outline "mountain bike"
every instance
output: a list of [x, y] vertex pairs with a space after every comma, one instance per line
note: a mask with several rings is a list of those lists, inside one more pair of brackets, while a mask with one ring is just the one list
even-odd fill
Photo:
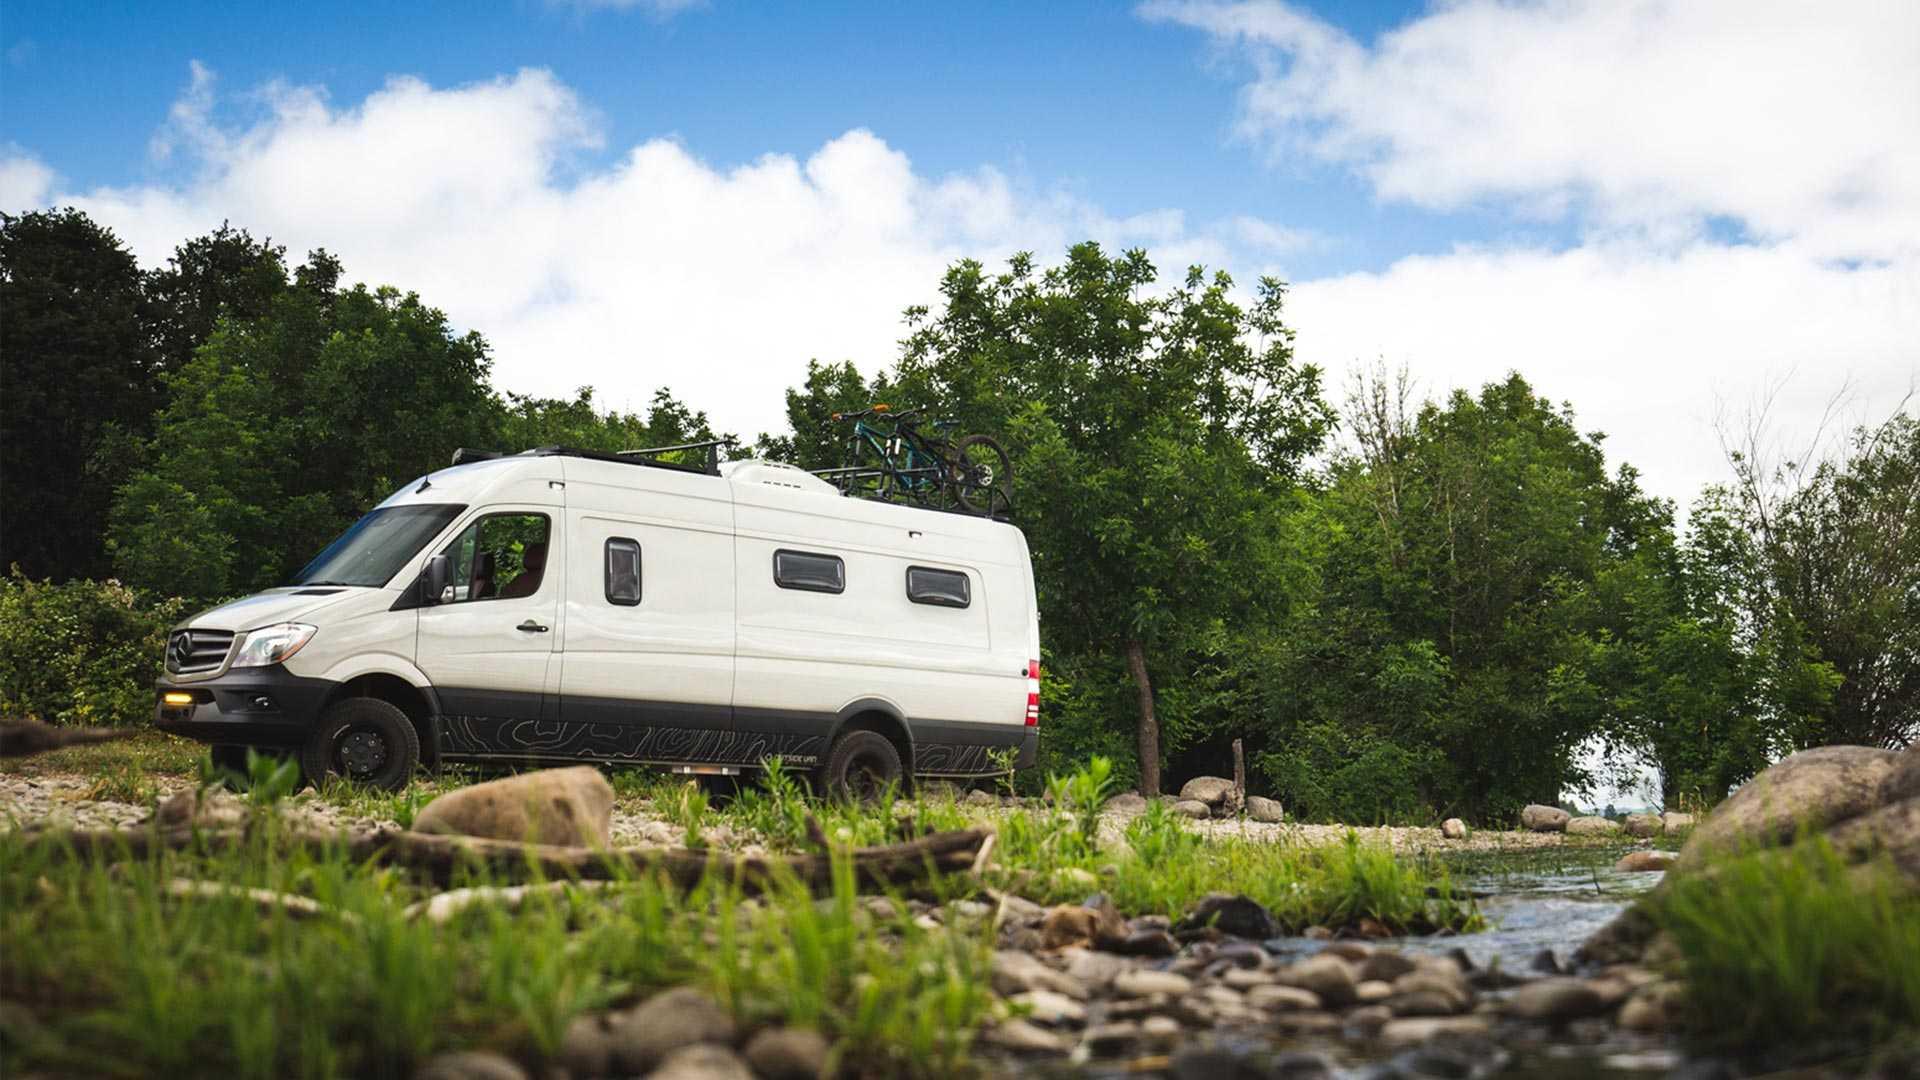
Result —
[[893, 414], [886, 404], [878, 404], [862, 411], [833, 414], [835, 422], [851, 420], [854, 426], [849, 435], [851, 466], [823, 471], [818, 475], [837, 483], [846, 493], [882, 499], [904, 498], [928, 506], [945, 496], [972, 513], [993, 514], [1005, 512], [1011, 505], [1011, 463], [1005, 449], [992, 437], [975, 434], [953, 439], [947, 434], [957, 425], [951, 421], [927, 421], [918, 409]]

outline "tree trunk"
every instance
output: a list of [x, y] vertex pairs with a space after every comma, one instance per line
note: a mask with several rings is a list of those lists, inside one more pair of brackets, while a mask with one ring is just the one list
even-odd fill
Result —
[[1129, 640], [1126, 646], [1128, 666], [1137, 688], [1139, 705], [1138, 746], [1141, 793], [1151, 798], [1160, 794], [1160, 751], [1159, 728], [1155, 713], [1152, 688], [1146, 665], [1143, 643], [1138, 640]]

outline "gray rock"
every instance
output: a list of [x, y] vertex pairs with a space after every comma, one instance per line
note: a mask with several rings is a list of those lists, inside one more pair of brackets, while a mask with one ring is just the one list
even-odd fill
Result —
[[1396, 1019], [1388, 1022], [1380, 1028], [1379, 1039], [1388, 1045], [1396, 1046], [1418, 1044], [1442, 1036], [1485, 1037], [1492, 1028], [1485, 1018], [1478, 1016], [1455, 1016], [1451, 1017], [1423, 1017]]
[[1617, 1022], [1622, 1029], [1644, 1032], [1659, 1032], [1675, 1030], [1682, 1026], [1684, 1017], [1684, 989], [1680, 984], [1671, 982], [1657, 982], [1642, 987], [1633, 994], [1620, 1009]]
[[1683, 870], [1701, 864], [1715, 852], [1750, 846], [1768, 846], [1789, 842], [1800, 829], [1818, 830], [1860, 815], [1880, 805], [1881, 788], [1899, 755], [1892, 751], [1860, 746], [1829, 746], [1798, 752], [1769, 767], [1734, 793], [1698, 825], [1682, 850], [1678, 866]]
[[1362, 980], [1356, 986], [1356, 1001], [1362, 1004], [1371, 1004], [1383, 1002], [1393, 996], [1394, 990], [1390, 983], [1378, 980]]
[[602, 1076], [611, 1071], [616, 1033], [613, 1014], [596, 1013], [576, 1017], [566, 1029], [556, 1056], [556, 1062], [573, 1076], [582, 1077]]
[[1113, 989], [1117, 994], [1128, 997], [1145, 997], [1155, 994], [1164, 994], [1175, 996], [1186, 994], [1192, 989], [1192, 980], [1182, 975], [1169, 971], [1157, 971], [1149, 969], [1136, 969], [1122, 973], [1112, 981]]
[[570, 846], [607, 846], [614, 793], [604, 776], [593, 765], [541, 770], [472, 785], [438, 796], [419, 811], [411, 828], [416, 832], [465, 835], [512, 841], [523, 841]]
[[645, 1073], [682, 1048], [704, 1043], [731, 1044], [737, 1034], [731, 1014], [705, 992], [689, 987], [680, 987], [657, 994], [614, 1021], [612, 1064], [615, 1068], [630, 1073]]
[[1137, 792], [1128, 791], [1114, 796], [1103, 803], [1103, 811], [1124, 815], [1137, 815], [1145, 812], [1149, 801]]
[[[1904, 879], [1909, 894], [1920, 894], [1920, 797], [1905, 799], [1847, 821], [1829, 830], [1825, 837], [1840, 856], [1852, 863], [1883, 856]], [[1860, 869], [1855, 874], [1872, 874], [1872, 870]]]
[[1171, 809], [1179, 815], [1194, 819], [1204, 819], [1212, 816], [1212, 810], [1206, 803], [1195, 800], [1182, 799], [1174, 802]]
[[1023, 1053], [1064, 1054], [1072, 1050], [1074, 1043], [1070, 1037], [1047, 1031], [1023, 1019], [1007, 1019], [988, 1027], [983, 1033], [983, 1039], [989, 1043], [1010, 1050]]
[[682, 1047], [667, 1055], [649, 1075], [647, 1080], [755, 1080], [754, 1074], [745, 1061], [731, 1049], [725, 1046], [702, 1043]]
[[1418, 966], [1413, 958], [1401, 952], [1389, 950], [1377, 950], [1360, 962], [1357, 977], [1362, 980], [1391, 983], [1398, 978], [1411, 972]]
[[1029, 1009], [1028, 1018], [1037, 1023], [1050, 1027], [1065, 1025], [1079, 1026], [1085, 1022], [1087, 1015], [1086, 1008], [1073, 998], [1055, 991], [1041, 989], [1024, 992], [1008, 998], [1009, 1003]]
[[1560, 1022], [1598, 1014], [1606, 1009], [1606, 1001], [1601, 992], [1580, 978], [1554, 977], [1540, 980], [1518, 988], [1504, 1003], [1502, 1010], [1506, 1015], [1536, 1022]]
[[1678, 812], [1667, 812], [1661, 815], [1662, 832], [1667, 835], [1678, 835], [1690, 832], [1696, 824], [1695, 814]]
[[1147, 1017], [1141, 1021], [1141, 1033], [1144, 1038], [1154, 1042], [1168, 1043], [1179, 1037], [1182, 1033], [1181, 1024], [1176, 1020], [1166, 1015], [1155, 1015]]
[[1140, 1040], [1142, 1033], [1139, 1023], [1130, 1019], [1096, 1025], [1087, 1029], [1083, 1036], [1081, 1045], [1091, 1054], [1101, 1056], [1116, 1053], [1127, 1049]]
[[1624, 872], [1653, 872], [1664, 871], [1671, 867], [1677, 857], [1674, 853], [1660, 850], [1642, 850], [1628, 853], [1615, 863], [1614, 870]]
[[1263, 985], [1250, 988], [1245, 995], [1247, 1004], [1253, 1007], [1271, 1012], [1313, 1010], [1319, 1010], [1322, 1006], [1321, 999], [1311, 991], [1296, 986], [1276, 985]]
[[1168, 931], [1161, 929], [1135, 930], [1122, 941], [1108, 946], [1111, 950], [1126, 955], [1164, 958], [1176, 955], [1179, 949], [1178, 943]]
[[1449, 818], [1442, 822], [1440, 829], [1443, 838], [1451, 840], [1462, 840], [1468, 837], [1468, 827], [1462, 819], [1456, 818]]
[[1227, 969], [1220, 977], [1221, 984], [1232, 989], [1243, 991], [1262, 986], [1276, 985], [1276, 976], [1274, 972], [1258, 968], [1248, 968], [1235, 966]]
[[825, 1037], [813, 1029], [793, 1027], [775, 1027], [761, 1030], [746, 1045], [743, 1056], [756, 1075], [764, 1080], [820, 1080], [827, 1075], [827, 1065], [831, 1048]]
[[1180, 790], [1178, 799], [1197, 801], [1206, 805], [1210, 810], [1225, 815], [1238, 812], [1239, 808], [1234, 783], [1226, 778], [1201, 776], [1187, 781]]
[[[991, 963], [991, 985], [995, 992], [1005, 996], [1036, 990], [1050, 990], [1084, 1001], [1089, 995], [1086, 983], [1072, 975], [1055, 970], [1028, 953], [1009, 950], [999, 950], [994, 953]], [[1107, 959], [1123, 967], [1125, 962], [1112, 957]]]
[[1210, 926], [1226, 934], [1256, 941], [1263, 941], [1281, 934], [1281, 927], [1264, 906], [1246, 896], [1223, 893], [1209, 893], [1174, 927], [1180, 931], [1189, 931]]
[[421, 1065], [414, 1074], [414, 1080], [527, 1080], [527, 1073], [517, 1062], [500, 1054], [486, 1051], [463, 1051], [436, 1055]]
[[1311, 991], [1330, 1007], [1341, 1007], [1356, 1001], [1356, 980], [1352, 966], [1345, 961], [1331, 955], [1319, 954], [1297, 962], [1278, 973], [1278, 980], [1282, 985], [1294, 986]]
[[966, 805], [976, 807], [996, 807], [1000, 804], [998, 798], [991, 793], [983, 790], [975, 789], [967, 793], [964, 800]]
[[1114, 955], [1084, 950], [1070, 950], [1062, 955], [1067, 959], [1066, 976], [1083, 986], [1081, 994], [1075, 995], [1063, 988], [1052, 987], [1073, 996], [1086, 997], [1086, 988], [1104, 989], [1109, 986], [1122, 974], [1131, 969], [1133, 965], [1123, 958]]
[[1887, 776], [1883, 779], [1878, 796], [1881, 805], [1888, 805], [1920, 796], [1920, 740], [1916, 740], [1897, 756]]
[[1566, 823], [1564, 831], [1571, 836], [1602, 836], [1615, 834], [1621, 831], [1621, 825], [1604, 817], [1591, 816], [1573, 817]]
[[1263, 823], [1282, 823], [1285, 818], [1283, 805], [1278, 801], [1264, 796], [1250, 795], [1246, 797], [1246, 814], [1252, 821]]
[[1538, 804], [1532, 804], [1523, 809], [1521, 815], [1521, 824], [1524, 829], [1537, 832], [1564, 831], [1571, 817], [1565, 810], [1555, 807]]
[[1651, 814], [1638, 813], [1627, 815], [1622, 823], [1625, 832], [1630, 836], [1638, 838], [1648, 838], [1658, 835], [1665, 830], [1661, 817]]
[[[1397, 1015], [1447, 1015], [1466, 1011], [1472, 1004], [1474, 996], [1464, 974], [1454, 965], [1434, 963], [1423, 965], [1395, 980], [1391, 986], [1395, 995], [1390, 1003]], [[1440, 1002], [1437, 1007], [1432, 1003], [1435, 998]]]

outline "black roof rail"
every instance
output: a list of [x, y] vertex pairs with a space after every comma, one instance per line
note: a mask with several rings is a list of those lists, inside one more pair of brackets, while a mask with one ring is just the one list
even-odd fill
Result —
[[504, 452], [463, 447], [457, 449], [452, 456], [451, 465], [458, 466], [479, 461], [492, 460], [505, 456]]
[[[701, 470], [711, 475], [718, 475], [719, 456], [721, 448], [734, 448], [739, 440], [731, 436], [658, 447], [617, 451], [617, 456], [624, 459], [650, 460], [651, 456], [683, 451], [703, 449], [707, 451], [705, 468]], [[659, 464], [675, 464], [666, 462], [655, 462]]]
[[[565, 456], [714, 476], [719, 476], [719, 446], [733, 446], [734, 439], [717, 439], [708, 441], [665, 447], [609, 452], [556, 445], [538, 447], [526, 452], [535, 456]], [[699, 464], [662, 460], [649, 456], [678, 450], [687, 450], [707, 448], [706, 462]]]

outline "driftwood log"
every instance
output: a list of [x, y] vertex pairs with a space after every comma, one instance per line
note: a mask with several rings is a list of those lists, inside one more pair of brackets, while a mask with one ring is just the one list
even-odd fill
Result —
[[134, 733], [133, 729], [111, 729], [67, 727], [55, 727], [33, 720], [0, 721], [0, 757], [10, 758], [31, 756], [73, 746], [118, 740], [129, 737]]
[[[709, 878], [735, 884], [747, 892], [761, 892], [787, 878], [817, 893], [831, 890], [835, 856], [823, 851], [780, 857], [738, 856], [684, 848], [634, 847], [607, 850], [521, 843], [455, 835], [425, 834], [397, 829], [374, 829], [351, 832], [293, 832], [281, 842], [288, 847], [316, 852], [343, 851], [353, 860], [407, 867], [445, 884], [463, 867], [500, 881], [539, 879], [605, 880], [656, 875], [687, 888]], [[857, 887], [867, 892], [920, 883], [941, 874], [970, 872], [992, 832], [979, 828], [932, 834], [897, 843], [847, 851]], [[189, 849], [226, 850], [245, 845], [248, 835], [241, 829], [150, 828], [142, 830], [44, 830], [30, 834], [36, 841], [62, 845], [79, 854], [102, 858], [144, 858], [160, 851]]]

